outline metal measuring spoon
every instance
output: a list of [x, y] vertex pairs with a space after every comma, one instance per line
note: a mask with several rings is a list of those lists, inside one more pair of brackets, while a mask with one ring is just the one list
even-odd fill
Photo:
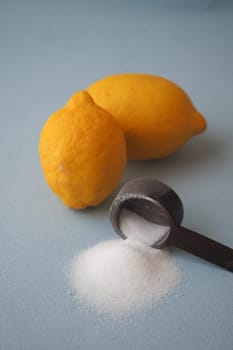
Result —
[[171, 229], [165, 232], [167, 233], [151, 246], [158, 249], [168, 246], [175, 246], [201, 258], [207, 260], [228, 270], [233, 272], [233, 249], [230, 248], [189, 229], [183, 227], [181, 224], [183, 217], [183, 205], [181, 200], [178, 196], [175, 191], [163, 183], [153, 179], [143, 178], [137, 178], [125, 184], [120, 191], [113, 202], [110, 209], [110, 218], [114, 229], [123, 239], [127, 238], [120, 228], [120, 218], [122, 209], [127, 209], [142, 217], [150, 222], [161, 225], [168, 226]]

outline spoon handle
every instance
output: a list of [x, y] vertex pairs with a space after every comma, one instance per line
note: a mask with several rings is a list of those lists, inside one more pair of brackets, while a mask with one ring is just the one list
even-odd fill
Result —
[[173, 237], [173, 245], [179, 248], [203, 259], [207, 260], [228, 270], [233, 272], [233, 249], [215, 241], [200, 234], [184, 227], [180, 226], [176, 232]]

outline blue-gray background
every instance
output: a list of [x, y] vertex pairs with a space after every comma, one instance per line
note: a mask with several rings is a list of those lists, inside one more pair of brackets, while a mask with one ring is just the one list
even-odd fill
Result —
[[185, 224], [213, 238], [233, 247], [233, 67], [233, 8], [230, 1], [185, 0], [147, 1], [22, 1], [0, 0], [0, 7], [0, 202], [0, 350], [9, 350], [141, 349], [176, 350], [231, 350], [233, 346], [233, 278], [232, 274], [180, 251], [175, 252], [183, 273], [183, 281], [176, 293], [159, 306], [146, 308], [129, 319], [108, 319], [89, 313], [76, 302], [67, 284], [66, 277], [67, 268], [70, 258], [79, 251], [102, 240], [115, 238], [107, 213], [112, 197], [98, 208], [77, 212], [65, 208], [46, 185], [39, 164], [37, 147], [40, 129], [49, 115], [63, 104], [74, 91], [84, 88], [95, 80], [112, 73], [134, 71], [163, 75], [177, 82], [189, 93], [194, 103], [206, 117], [209, 124], [208, 131], [203, 135], [195, 138], [174, 156], [160, 161], [140, 162], [129, 162], [123, 181], [137, 176], [151, 175], [173, 186], [185, 202]]

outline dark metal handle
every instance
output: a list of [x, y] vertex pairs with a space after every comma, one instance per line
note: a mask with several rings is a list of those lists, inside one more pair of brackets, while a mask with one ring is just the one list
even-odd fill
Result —
[[200, 234], [181, 226], [177, 227], [177, 231], [172, 235], [172, 244], [175, 246], [203, 259], [207, 260], [228, 270], [233, 272], [233, 249], [232, 249], [217, 242]]

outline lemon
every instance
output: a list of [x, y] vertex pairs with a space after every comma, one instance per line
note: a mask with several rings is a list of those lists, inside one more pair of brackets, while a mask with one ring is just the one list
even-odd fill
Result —
[[61, 198], [65, 205], [77, 209], [82, 209], [89, 206], [95, 206], [99, 204], [112, 192], [119, 180], [125, 167], [126, 159], [126, 147], [125, 138], [123, 132], [114, 118], [106, 111], [96, 105], [90, 95], [84, 90], [73, 95], [65, 106], [56, 112], [48, 119], [43, 128], [40, 136], [39, 151], [40, 159], [45, 178], [48, 184], [57, 196]]
[[111, 113], [119, 123], [125, 133], [127, 145], [128, 158], [139, 160], [161, 158], [171, 154], [182, 146], [193, 136], [203, 132], [206, 128], [206, 122], [203, 116], [196, 110], [187, 94], [177, 85], [171, 81], [162, 77], [143, 74], [132, 74], [120, 74], [107, 77], [94, 83], [87, 89], [97, 104]]

